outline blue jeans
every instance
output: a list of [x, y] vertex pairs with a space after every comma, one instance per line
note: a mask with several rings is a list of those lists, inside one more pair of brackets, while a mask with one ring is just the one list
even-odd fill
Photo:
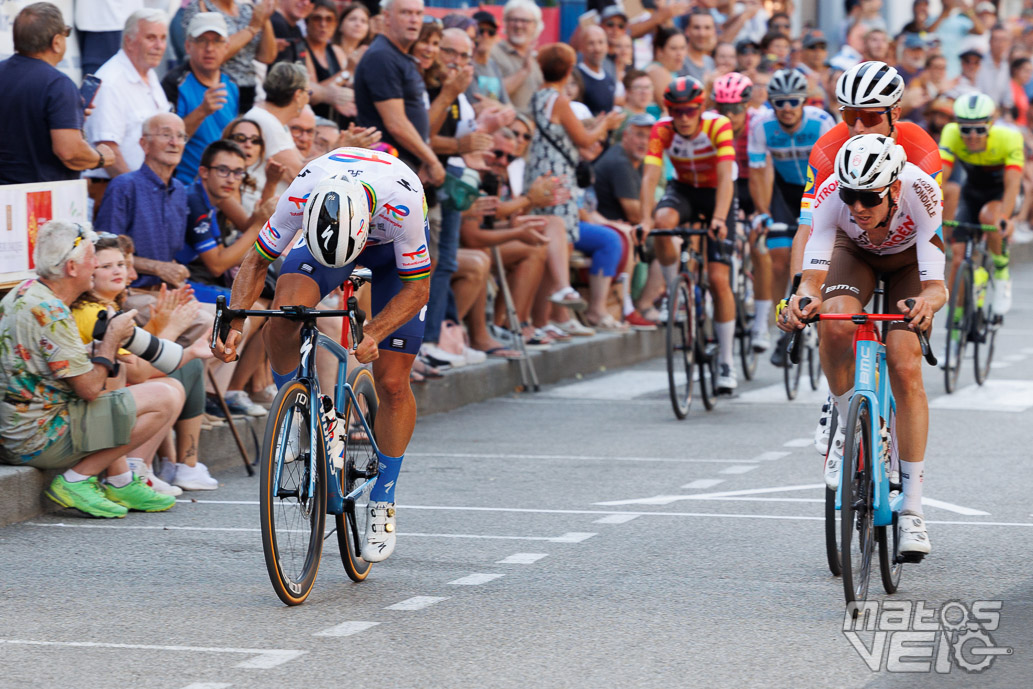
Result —
[[616, 276], [622, 252], [622, 243], [618, 232], [608, 227], [582, 222], [579, 225], [580, 235], [578, 241], [574, 243], [574, 248], [591, 257], [591, 274], [612, 278]]
[[[441, 228], [434, 268], [432, 273], [424, 336], [424, 341], [436, 343], [439, 338], [441, 326], [447, 312], [451, 296], [451, 279], [458, 267], [458, 256], [461, 215], [450, 203], [444, 201], [441, 205]], [[462, 171], [450, 166], [447, 171], [457, 176], [461, 175]]]

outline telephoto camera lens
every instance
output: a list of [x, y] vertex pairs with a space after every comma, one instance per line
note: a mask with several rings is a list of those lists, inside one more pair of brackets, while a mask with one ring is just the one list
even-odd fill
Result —
[[[134, 327], [133, 333], [127, 341], [120, 345], [149, 363], [163, 373], [168, 374], [176, 370], [181, 364], [183, 353], [183, 347], [177, 343], [157, 337], [138, 327]], [[107, 311], [100, 311], [93, 332], [93, 340], [103, 340], [110, 318]], [[124, 312], [120, 311], [110, 316], [111, 319]]]

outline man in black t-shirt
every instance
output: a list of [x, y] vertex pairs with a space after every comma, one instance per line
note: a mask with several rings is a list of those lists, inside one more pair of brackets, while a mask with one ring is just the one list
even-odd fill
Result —
[[647, 150], [650, 131], [656, 121], [652, 115], [643, 113], [631, 116], [620, 145], [610, 147], [594, 164], [596, 180], [594, 187], [597, 197], [599, 214], [609, 220], [617, 220], [635, 224], [641, 222], [641, 209], [639, 200], [642, 172], [642, 162]]
[[420, 34], [423, 15], [423, 0], [384, 0], [381, 11], [385, 18], [383, 33], [375, 38], [356, 68], [354, 79], [355, 98], [358, 110], [357, 121], [360, 126], [376, 126], [383, 134], [383, 141], [397, 148], [400, 158], [415, 170], [420, 170], [424, 180], [436, 186], [444, 182], [445, 169], [429, 145], [429, 98], [415, 59], [407, 53]]
[[279, 0], [279, 8], [270, 16], [276, 40], [278, 54], [275, 59], [274, 63], [284, 61], [293, 62], [304, 61], [307, 55], [307, 45], [299, 24], [312, 13], [313, 7], [311, 0]]
[[13, 26], [14, 56], [0, 63], [0, 120], [4, 132], [0, 140], [0, 184], [10, 184], [79, 179], [81, 170], [102, 167], [115, 161], [113, 151], [102, 143], [95, 150], [84, 139], [81, 131], [84, 119], [82, 98], [73, 82], [55, 67], [64, 57], [70, 28], [65, 25], [61, 12], [56, 6], [45, 2], [32, 4], [18, 13]]

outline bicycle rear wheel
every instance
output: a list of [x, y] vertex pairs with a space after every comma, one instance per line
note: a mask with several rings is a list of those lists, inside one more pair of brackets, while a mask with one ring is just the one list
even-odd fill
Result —
[[798, 393], [800, 380], [805, 363], [802, 361], [796, 364], [791, 363], [787, 355], [784, 369], [783, 367], [784, 382], [786, 393], [789, 400], [794, 400]]
[[[955, 276], [949, 298], [947, 317], [947, 338], [944, 358], [945, 388], [948, 394], [956, 389], [965, 350], [971, 328], [972, 314], [972, 271], [970, 265], [966, 264], [960, 267]], [[961, 313], [955, 313], [960, 309]]]
[[[347, 401], [344, 417], [347, 429], [344, 469], [341, 473], [342, 493], [346, 495], [368, 480], [365, 475], [369, 469], [377, 466], [377, 457], [371, 441], [366, 435], [358, 417], [364, 418], [370, 429], [374, 428], [378, 405], [373, 376], [368, 369], [356, 368], [349, 376], [349, 382], [355, 393], [357, 404]], [[341, 557], [347, 575], [355, 582], [362, 582], [369, 574], [372, 564], [361, 558], [361, 543], [357, 541], [351, 527], [355, 525], [360, 539], [365, 531], [371, 485], [356, 497], [353, 509], [345, 509], [343, 514], [336, 516], [336, 530]]]
[[846, 420], [846, 432], [841, 482], [841, 556], [843, 587], [847, 604], [862, 602], [867, 599], [875, 544], [874, 513], [872, 501], [873, 480], [872, 469], [874, 460], [871, 433], [871, 412], [869, 399], [862, 395], [854, 395]]
[[690, 284], [682, 276], [673, 282], [669, 292], [669, 305], [666, 329], [666, 357], [670, 397], [675, 415], [679, 420], [687, 417], [692, 400], [693, 374], [693, 366], [695, 362], [695, 345], [694, 334], [695, 312], [694, 301], [691, 297]]
[[[836, 496], [836, 490], [825, 487], [825, 537], [827, 561], [831, 572], [834, 576], [838, 576], [842, 573], [840, 545], [841, 530], [840, 521], [837, 517], [837, 511], [835, 506]], [[830, 422], [829, 446], [826, 451], [826, 457], [832, 441], [835, 436], [838, 423], [838, 413], [834, 408]]]
[[815, 343], [811, 341], [807, 343], [807, 361], [809, 380], [812, 391], [817, 391], [819, 387], [822, 375], [819, 352]]
[[[309, 416], [313, 402], [308, 382], [295, 380], [282, 387], [273, 402], [267, 423], [261, 459], [260, 504], [263, 547], [268, 574], [276, 595], [287, 605], [298, 605], [305, 601], [313, 587], [322, 553], [326, 507], [325, 472], [325, 448], [319, 446], [314, 454], [310, 449]], [[315, 493], [308, 495], [309, 482], [312, 470], [316, 472]]]
[[[994, 351], [997, 328], [996, 317], [992, 311], [992, 303], [995, 295], [994, 268], [992, 261], [987, 260], [984, 268], [987, 273], [987, 281], [985, 287], [978, 296], [972, 323], [974, 364], [975, 381], [979, 385], [983, 385], [988, 376], [992, 361]], [[982, 299], [982, 306], [977, 302]]]

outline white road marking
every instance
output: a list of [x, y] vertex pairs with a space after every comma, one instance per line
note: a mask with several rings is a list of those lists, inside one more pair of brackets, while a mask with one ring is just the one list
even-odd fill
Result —
[[[638, 456], [570, 455], [551, 454], [547, 455], [516, 454], [454, 453], [450, 452], [416, 452], [405, 454], [409, 457], [438, 457], [462, 459], [494, 459], [517, 460], [609, 461], [630, 462], [661, 462], [684, 463], [741, 463], [744, 459], [691, 458], [667, 458]], [[241, 504], [259, 504], [255, 501]], [[193, 502], [188, 499], [181, 502]]]
[[629, 522], [641, 515], [633, 514], [628, 514], [622, 513], [620, 514], [612, 514], [594, 521], [594, 523], [607, 524], [621, 524]]
[[752, 461], [773, 461], [790, 455], [790, 452], [780, 451], [766, 451], [749, 460]]
[[636, 504], [649, 505], [666, 505], [683, 499], [687, 499], [692, 496], [670, 495], [658, 495], [650, 497], [623, 500], [594, 502], [593, 505], [608, 506], [615, 506]]
[[1011, 362], [999, 361], [994, 361], [990, 363], [990, 368], [996, 370], [1008, 368], [1012, 366]]
[[668, 390], [668, 377], [666, 371], [630, 370], [613, 373], [574, 383], [554, 387], [538, 393], [538, 397], [553, 397], [601, 400], [626, 400], [645, 395]]
[[532, 564], [548, 556], [548, 553], [516, 553], [496, 562], [496, 564]]
[[813, 439], [809, 438], [798, 438], [787, 441], [782, 445], [785, 447], [805, 447], [809, 446], [813, 444]]
[[229, 683], [213, 683], [204, 682], [200, 683], [193, 683], [182, 688], [183, 689], [226, 689], [233, 685]]
[[1020, 351], [1026, 354], [1033, 354], [1033, 347], [1025, 347], [1020, 350]]
[[923, 496], [921, 504], [946, 510], [967, 516], [989, 516], [990, 513], [972, 508], [964, 507], [951, 503], [930, 498]]
[[744, 474], [757, 468], [758, 465], [738, 465], [734, 466], [731, 466], [721, 470], [719, 473], [726, 474]]
[[416, 596], [386, 607], [387, 610], [414, 611], [428, 607], [447, 599], [447, 597], [421, 596]]
[[1027, 357], [1022, 354], [1015, 354], [1009, 355], [1003, 357], [1003, 361], [1018, 362], [1024, 361]]
[[258, 649], [164, 645], [131, 644], [92, 642], [66, 642], [8, 639], [0, 639], [0, 644], [71, 647], [100, 648], [114, 649], [204, 653], [227, 653], [253, 655], [254, 657], [239, 663], [234, 667], [253, 669], [267, 669], [275, 667], [308, 653], [304, 650]]
[[682, 490], [687, 490], [708, 489], [725, 482], [725, 479], [697, 479], [681, 486]]
[[474, 586], [483, 584], [501, 578], [505, 574], [489, 573], [474, 573], [447, 583], [450, 585], [465, 586]]
[[929, 407], [940, 409], [1009, 412], [1018, 413], [1033, 407], [1033, 380], [1001, 380], [989, 379], [982, 387], [974, 384], [958, 390], [953, 394], [940, 396], [930, 402]]
[[828, 394], [827, 385], [823, 379], [818, 390], [812, 390], [808, 382], [802, 382], [796, 399], [791, 401], [787, 400], [784, 385], [780, 383], [770, 385], [744, 392], [737, 397], [727, 400], [733, 404], [788, 404], [802, 406], [819, 406], [826, 401]]
[[348, 621], [313, 634], [314, 636], [333, 637], [341, 637], [353, 635], [381, 624], [377, 622], [361, 621]]
[[580, 543], [597, 535], [596, 533], [580, 532], [569, 532], [561, 536], [550, 540], [554, 542], [571, 543]]

